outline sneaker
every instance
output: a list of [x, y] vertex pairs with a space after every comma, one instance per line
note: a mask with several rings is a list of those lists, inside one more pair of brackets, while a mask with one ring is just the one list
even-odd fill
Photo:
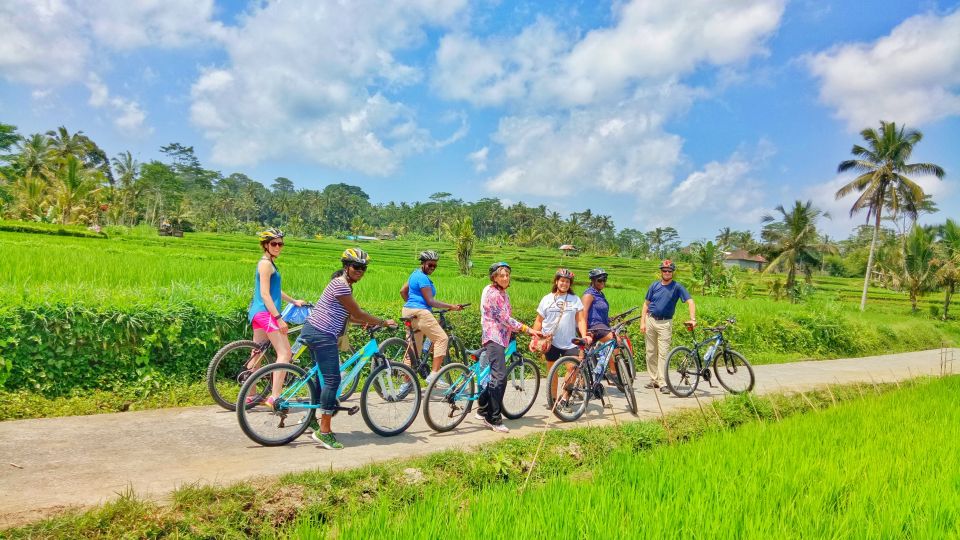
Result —
[[[435, 384], [434, 388], [440, 390], [444, 390], [449, 388], [449, 384], [441, 380]], [[425, 380], [427, 387], [436, 379], [436, 374], [432, 373], [427, 376]]]
[[644, 385], [644, 388], [649, 389], [654, 389], [659, 388], [659, 386], [655, 381], [651, 381]]
[[669, 394], [671, 393], [670, 389], [666, 386], [663, 386], [659, 387], [659, 389], [662, 394]]
[[412, 387], [412, 384], [408, 382], [404, 382], [399, 388], [395, 399], [398, 400], [404, 399], [410, 392]]
[[474, 418], [478, 420], [485, 421], [485, 418], [480, 412], [476, 412], [474, 416]]
[[318, 443], [322, 447], [329, 450], [337, 450], [345, 448], [336, 438], [333, 433], [321, 433], [317, 429], [311, 436], [312, 439]]
[[497, 424], [492, 423], [484, 419], [484, 425], [488, 427], [492, 430], [499, 433], [509, 433], [510, 429], [501, 423]]

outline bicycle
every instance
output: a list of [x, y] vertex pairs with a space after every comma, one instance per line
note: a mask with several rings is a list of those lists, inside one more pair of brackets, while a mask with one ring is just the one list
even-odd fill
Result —
[[[294, 440], [305, 432], [315, 420], [316, 412], [320, 407], [320, 394], [324, 383], [316, 364], [308, 371], [292, 363], [273, 363], [257, 370], [244, 382], [237, 399], [236, 411], [241, 430], [253, 441], [264, 446], [282, 446]], [[365, 424], [376, 434], [387, 437], [400, 434], [412, 424], [419, 412], [421, 401], [419, 383], [413, 370], [404, 364], [387, 361], [380, 353], [375, 335], [384, 326], [374, 326], [367, 329], [370, 339], [367, 344], [351, 356], [341, 367], [347, 372], [338, 389], [338, 401], [335, 412], [345, 411], [351, 416], [361, 411]], [[340, 405], [342, 391], [353, 385], [369, 362], [370, 373], [360, 392], [360, 406], [346, 407]], [[271, 392], [274, 376], [279, 373], [282, 380], [282, 391], [272, 407], [263, 404]], [[417, 390], [401, 396], [400, 387], [407, 383]]]
[[[592, 397], [603, 400], [605, 392], [602, 382], [605, 377], [608, 360], [618, 347], [618, 339], [613, 339], [603, 342], [595, 342], [592, 347], [588, 347], [583, 339], [577, 338], [572, 341], [583, 351], [583, 358], [572, 356], [562, 357], [555, 362], [548, 376], [548, 388], [554, 388], [554, 381], [558, 381], [558, 396], [550, 396], [553, 400], [552, 410], [555, 416], [566, 422], [575, 421], [583, 415]], [[617, 386], [622, 389], [627, 401], [628, 409], [632, 414], [637, 415], [638, 406], [632, 382], [623, 355], [616, 355], [616, 374], [612, 375]], [[616, 337], [629, 324], [641, 318], [638, 316], [622, 322], [610, 329]]]
[[[432, 370], [433, 357], [432, 352], [432, 343], [426, 337], [422, 350], [417, 352], [415, 334], [422, 331], [413, 329], [412, 318], [401, 318], [404, 326], [405, 337], [392, 337], [382, 342], [380, 346], [380, 351], [389, 361], [401, 362], [405, 359], [414, 370], [425, 380]], [[444, 309], [433, 311], [437, 316], [439, 324], [449, 337], [447, 354], [444, 359], [443, 365], [447, 365], [453, 362], [466, 362], [466, 352], [460, 340], [454, 333], [454, 328], [445, 315], [451, 310]], [[460, 304], [461, 307], [467, 307], [472, 304]]]
[[[462, 363], [451, 363], [442, 368], [435, 380], [431, 381], [426, 390], [427, 398], [424, 403], [424, 417], [428, 425], [437, 432], [444, 432], [452, 430], [463, 421], [489, 380], [491, 367], [482, 348], [466, 352], [473, 361], [469, 367]], [[540, 375], [539, 367], [531, 360], [526, 358], [518, 352], [516, 340], [512, 339], [505, 352], [507, 363], [506, 389], [501, 405], [502, 415], [509, 419], [519, 419], [528, 412], [536, 400], [539, 391]], [[438, 388], [439, 381], [444, 381], [445, 388]]]
[[[251, 374], [261, 366], [275, 363], [271, 341], [257, 342], [250, 340], [237, 340], [224, 345], [211, 359], [206, 372], [206, 382], [208, 391], [216, 403], [226, 410], [234, 411], [239, 389]], [[298, 362], [306, 350], [298, 335], [292, 345], [292, 362]], [[356, 381], [353, 386], [345, 389], [342, 398], [344, 400], [348, 399], [356, 389]], [[297, 334], [302, 328], [302, 324], [288, 329], [288, 336]], [[292, 304], [289, 304], [282, 313], [285, 319]], [[312, 304], [304, 304], [304, 307], [312, 308]], [[354, 351], [348, 351], [344, 354], [352, 355]]]
[[[705, 331], [717, 333], [699, 342], [697, 342], [693, 326], [687, 325], [687, 329], [691, 332], [693, 347], [679, 346], [671, 350], [667, 358], [666, 383], [671, 392], [678, 397], [688, 397], [694, 393], [702, 377], [712, 387], [710, 366], [712, 361], [713, 372], [721, 386], [732, 394], [738, 394], [752, 390], [756, 381], [752, 367], [742, 354], [730, 348], [723, 334], [727, 327], [735, 323], [737, 319], [730, 317], [723, 324], [712, 327], [705, 327]], [[701, 355], [700, 348], [709, 345], [705, 354]]]
[[[630, 382], [634, 383], [636, 378], [635, 353], [631, 337], [625, 332], [625, 328], [617, 337], [621, 344], [616, 350], [617, 354], [624, 355], [624, 362], [630, 376]], [[609, 322], [613, 323], [624, 318], [638, 309], [640, 309], [640, 306], [635, 306], [611, 318]], [[632, 321], [638, 320], [635, 317]]]

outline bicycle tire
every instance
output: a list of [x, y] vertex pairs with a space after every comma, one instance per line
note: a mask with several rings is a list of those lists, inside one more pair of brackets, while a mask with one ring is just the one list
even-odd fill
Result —
[[679, 346], [670, 351], [668, 355], [665, 376], [666, 383], [671, 392], [678, 397], [689, 397], [696, 389], [700, 381], [702, 368], [699, 357], [692, 349], [684, 346]]
[[[407, 429], [412, 424], [420, 410], [421, 400], [420, 384], [414, 371], [406, 364], [383, 361], [373, 370], [363, 386], [360, 397], [360, 407], [363, 418], [368, 427], [376, 434], [386, 437], [398, 435]], [[388, 425], [375, 418], [382, 411], [387, 411], [387, 415], [397, 420]], [[409, 390], [404, 392], [399, 390], [405, 382], [411, 385]], [[396, 404], [401, 406], [399, 414], [389, 412], [392, 408], [397, 411]]]
[[[621, 386], [627, 402], [628, 408], [632, 415], [637, 415], [638, 411], [638, 407], [637, 400], [631, 379], [629, 376], [629, 370], [625, 364], [623, 356], [617, 356], [617, 371]], [[626, 372], [627, 376], [622, 375]]]
[[[425, 421], [434, 430], [441, 433], [449, 431], [457, 427], [463, 420], [472, 408], [473, 402], [476, 398], [476, 386], [475, 379], [468, 366], [460, 363], [452, 363], [442, 368], [435, 379], [427, 387], [423, 404]], [[437, 389], [438, 382], [448, 380], [453, 382], [444, 389]], [[445, 417], [451, 421], [444, 422]]]
[[548, 388], [553, 389], [553, 381], [557, 380], [558, 396], [553, 397], [558, 398], [566, 400], [566, 406], [556, 403], [552, 410], [556, 417], [566, 422], [576, 421], [583, 415], [589, 403], [592, 392], [591, 379], [585, 369], [586, 362], [581, 365], [581, 359], [573, 356], [566, 356], [559, 359], [555, 362], [548, 375]]
[[448, 365], [454, 363], [458, 363], [467, 364], [467, 357], [466, 350], [458, 337], [454, 335], [449, 335], [448, 351], [444, 361], [444, 365]]
[[630, 376], [629, 381], [630, 379], [631, 384], [635, 382], [636, 378], [636, 371], [635, 364], [633, 356], [628, 347], [624, 346], [625, 347], [618, 348], [624, 361], [625, 366], [627, 369]]
[[[307, 377], [307, 371], [300, 367], [291, 363], [274, 363], [256, 370], [244, 384], [239, 394], [236, 409], [237, 417], [242, 431], [253, 441], [263, 446], [282, 446], [301, 436], [315, 419], [316, 409], [312, 408], [291, 406], [277, 410], [266, 405], [261, 397], [265, 389], [268, 396], [276, 372], [284, 371], [282, 394], [293, 385]], [[308, 403], [313, 405], [318, 403], [320, 392], [313, 380], [307, 380], [297, 393], [289, 397], [289, 403]], [[246, 400], [249, 395], [251, 400]]]
[[[227, 410], [232, 411], [236, 409], [237, 397], [244, 381], [257, 369], [247, 371], [246, 364], [252, 357], [252, 353], [259, 345], [253, 340], [237, 340], [224, 345], [214, 356], [208, 365], [206, 376], [207, 389], [211, 396], [218, 405]], [[261, 366], [273, 363], [275, 359], [272, 354], [273, 348], [269, 344], [264, 353], [265, 358], [258, 361]], [[239, 355], [233, 354], [239, 352]]]
[[535, 403], [539, 391], [540, 381], [540, 371], [536, 363], [518, 354], [518, 359], [512, 362], [507, 368], [507, 375], [504, 382], [505, 386], [504, 395], [501, 401], [501, 411], [504, 417], [513, 420], [523, 417]]
[[[733, 394], [743, 393], [752, 390], [755, 384], [755, 376], [752, 367], [742, 354], [732, 349], [726, 349], [714, 355], [713, 364], [714, 372], [718, 381], [724, 389]], [[741, 375], [746, 367], [747, 381], [746, 385], [739, 385], [734, 382], [742, 379], [737, 375]], [[743, 365], [738, 367], [738, 363]], [[719, 359], [722, 355], [722, 361]]]

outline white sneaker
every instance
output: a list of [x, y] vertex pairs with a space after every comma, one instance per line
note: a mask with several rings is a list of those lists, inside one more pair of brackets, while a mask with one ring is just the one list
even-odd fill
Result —
[[510, 429], [501, 423], [502, 424], [494, 424], [484, 419], [484, 424], [492, 430], [496, 432], [503, 433], [509, 433]]
[[[440, 390], [444, 390], [449, 388], [449, 384], [443, 381], [439, 381], [435, 384], [434, 388]], [[425, 381], [427, 387], [437, 378], [438, 373], [430, 373], [427, 377]]]
[[474, 418], [478, 420], [485, 421], [485, 417], [481, 414], [482, 413], [476, 412], [474, 416]]

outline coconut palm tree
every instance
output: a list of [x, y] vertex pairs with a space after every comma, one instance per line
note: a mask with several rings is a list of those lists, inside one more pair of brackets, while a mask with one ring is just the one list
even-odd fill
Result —
[[960, 280], [960, 224], [949, 218], [940, 230], [940, 239], [937, 256], [933, 262], [937, 267], [935, 278], [944, 289], [945, 297], [942, 318], [947, 321], [952, 297]]
[[935, 236], [932, 228], [914, 225], [903, 240], [902, 247], [901, 273], [900, 278], [910, 294], [911, 306], [914, 313], [918, 311], [917, 303], [919, 296], [930, 289], [934, 278], [933, 261], [936, 255], [934, 246]]
[[61, 224], [71, 223], [77, 217], [90, 213], [90, 197], [100, 189], [101, 174], [98, 170], [85, 167], [77, 156], [70, 155], [59, 171], [52, 187], [52, 198], [59, 214], [59, 220]]
[[51, 178], [56, 167], [56, 157], [48, 138], [41, 134], [35, 134], [23, 139], [17, 144], [17, 153], [14, 162], [15, 169], [21, 176], [38, 178], [46, 181]]
[[870, 128], [865, 129], [860, 133], [868, 146], [855, 144], [850, 152], [857, 158], [840, 162], [838, 172], [855, 171], [861, 174], [835, 192], [836, 200], [855, 192], [861, 193], [849, 211], [852, 216], [866, 208], [868, 222], [872, 216], [875, 222], [864, 282], [860, 309], [865, 310], [867, 294], [881, 220], [882, 211], [886, 207], [895, 215], [904, 212], [915, 217], [917, 212], [917, 206], [924, 198], [924, 192], [918, 184], [906, 175], [921, 174], [931, 174], [942, 180], [945, 173], [941, 167], [932, 163], [908, 163], [914, 147], [922, 138], [922, 133], [916, 130], [907, 130], [904, 126], [898, 129], [896, 123], [880, 121], [880, 131]]
[[787, 274], [785, 287], [788, 292], [794, 291], [797, 271], [801, 270], [809, 277], [810, 268], [819, 266], [821, 241], [816, 228], [817, 220], [821, 217], [829, 218], [829, 214], [814, 207], [811, 201], [804, 202], [797, 200], [792, 208], [788, 211], [781, 204], [774, 209], [780, 214], [779, 220], [771, 214], [763, 215], [762, 222], [766, 223], [761, 234], [762, 238], [770, 243], [773, 257], [763, 273], [767, 273], [783, 268]]

